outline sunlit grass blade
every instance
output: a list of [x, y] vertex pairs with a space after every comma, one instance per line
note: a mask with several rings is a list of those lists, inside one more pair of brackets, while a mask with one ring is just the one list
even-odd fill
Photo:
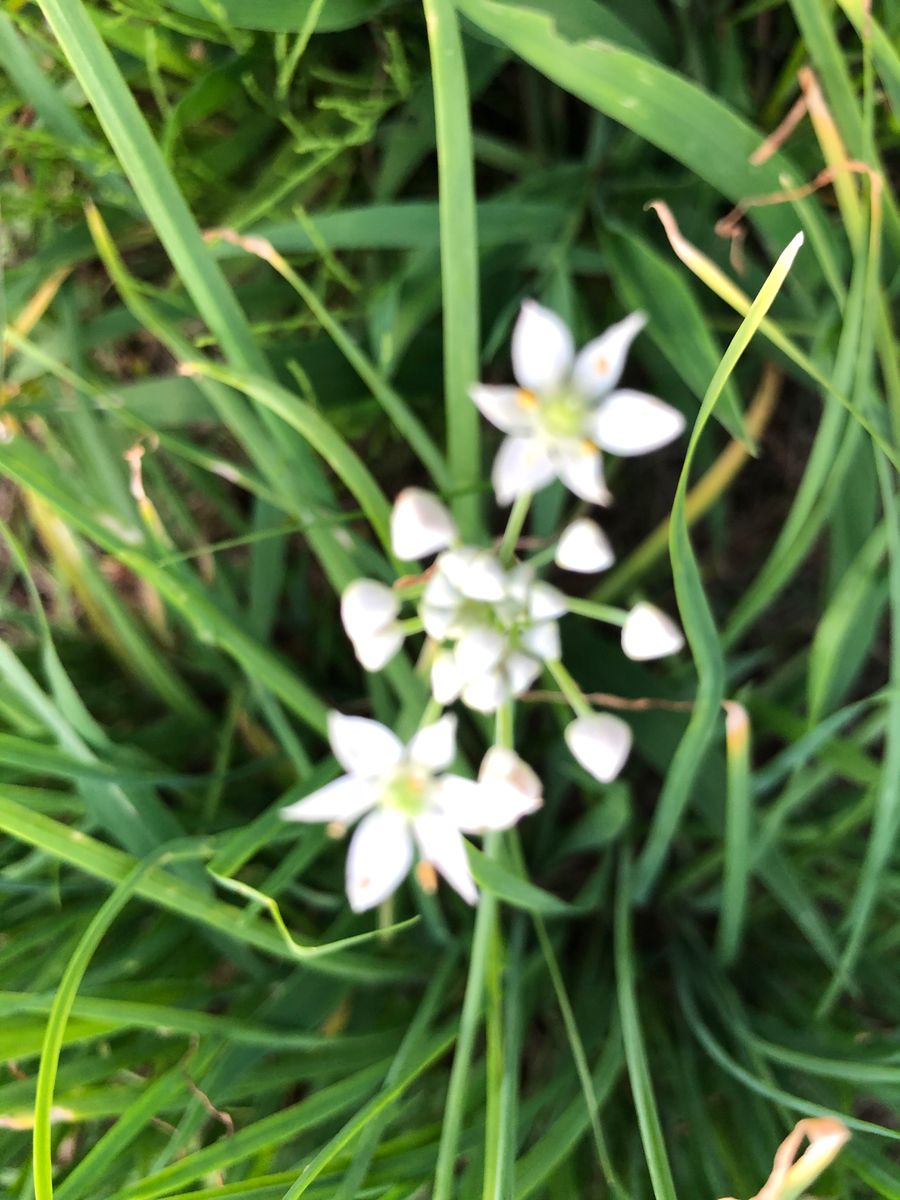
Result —
[[708, 748], [718, 722], [725, 680], [724, 665], [720, 644], [689, 535], [685, 506], [691, 468], [700, 439], [725, 384], [779, 291], [803, 241], [802, 234], [796, 236], [780, 256], [727, 349], [707, 391], [693, 429], [673, 503], [669, 539], [674, 584], [684, 628], [697, 667], [698, 679], [696, 698], [690, 721], [670, 767], [653, 819], [650, 833], [635, 867], [635, 884], [637, 899], [646, 899], [661, 869], [689, 797], [691, 784]]

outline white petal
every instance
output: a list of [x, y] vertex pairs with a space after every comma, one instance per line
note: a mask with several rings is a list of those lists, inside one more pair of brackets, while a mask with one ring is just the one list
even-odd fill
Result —
[[568, 725], [565, 731], [565, 740], [572, 754], [585, 770], [601, 782], [607, 783], [615, 779], [626, 762], [632, 744], [632, 733], [630, 727], [622, 720], [606, 713], [578, 718]]
[[511, 696], [510, 684], [504, 671], [498, 669], [493, 671], [483, 673], [464, 686], [461, 697], [464, 703], [477, 711], [487, 713], [493, 712]]
[[559, 628], [555, 621], [546, 621], [535, 625], [523, 632], [520, 639], [524, 649], [537, 658], [544, 661], [557, 661], [561, 656], [561, 649]]
[[427, 557], [449, 546], [458, 536], [457, 528], [449, 512], [442, 502], [430, 492], [416, 488], [406, 488], [395, 499], [390, 521], [392, 547], [397, 557], [406, 560], [414, 560]]
[[622, 629], [621, 642], [624, 653], [630, 658], [637, 661], [653, 659], [677, 653], [684, 646], [684, 637], [677, 624], [669, 617], [653, 605], [643, 602], [638, 604], [629, 612]]
[[442, 555], [440, 561], [441, 570], [451, 585], [467, 599], [495, 602], [503, 599], [506, 593], [504, 570], [492, 552], [474, 547], [462, 547], [457, 550], [451, 550]]
[[381, 629], [393, 622], [400, 610], [400, 602], [394, 592], [384, 584], [368, 579], [360, 579], [350, 583], [341, 596], [341, 617], [346, 633], [352, 640]]
[[448, 774], [435, 781], [432, 794], [434, 804], [456, 829], [466, 832], [481, 832], [485, 827], [483, 823], [486, 795], [479, 782], [452, 774]]
[[412, 860], [412, 843], [407, 822], [401, 814], [390, 810], [377, 810], [364, 818], [356, 829], [349, 846], [346, 868], [346, 888], [351, 907], [355, 912], [362, 912], [375, 906], [392, 894], [408, 873]]
[[506, 433], [523, 433], [532, 428], [533, 422], [531, 414], [536, 404], [530, 393], [518, 387], [477, 384], [470, 388], [469, 395], [484, 416], [495, 426]]
[[368, 779], [375, 779], [389, 771], [400, 762], [405, 749], [394, 733], [376, 721], [358, 717], [349, 717], [332, 710], [328, 716], [328, 733], [331, 747], [340, 764], [349, 774]]
[[491, 671], [497, 666], [507, 647], [507, 640], [501, 632], [482, 626], [477, 626], [470, 631], [463, 634], [457, 643], [455, 650], [456, 665], [461, 679], [467, 682], [474, 680], [486, 672]]
[[591, 435], [600, 447], [619, 456], [635, 456], [654, 451], [668, 444], [680, 435], [685, 427], [685, 418], [679, 411], [655, 397], [638, 391], [623, 389], [612, 393], [602, 402], [590, 420]]
[[607, 506], [611, 501], [611, 496], [605, 484], [601, 454], [591, 442], [584, 439], [571, 441], [554, 449], [554, 458], [555, 466], [560, 478], [567, 488], [577, 496], [591, 503]]
[[528, 595], [528, 614], [535, 622], [560, 617], [568, 611], [568, 603], [564, 594], [552, 586], [543, 582], [536, 582], [531, 588]]
[[382, 630], [358, 635], [352, 642], [358, 660], [367, 671], [374, 672], [381, 670], [394, 656], [403, 644], [404, 634], [399, 628], [389, 627]]
[[301, 822], [337, 822], [347, 826], [377, 802], [377, 792], [371, 784], [357, 777], [343, 776], [279, 811], [280, 817], [286, 820]]
[[437, 721], [420, 729], [413, 737], [408, 747], [408, 757], [414, 763], [422, 765], [432, 771], [439, 771], [449, 766], [455, 756], [456, 742], [457, 718], [451, 714], [446, 714]]
[[505, 662], [505, 669], [511, 693], [515, 696], [520, 696], [529, 689], [540, 674], [541, 669], [540, 663], [529, 655], [519, 652], [514, 652], [508, 656]]
[[498, 504], [505, 506], [522, 493], [538, 491], [552, 481], [556, 474], [556, 470], [542, 442], [537, 438], [525, 436], [509, 436], [503, 442], [494, 461], [492, 472], [492, 481]]
[[478, 780], [490, 795], [490, 811], [485, 819], [493, 822], [490, 828], [498, 829], [507, 828], [516, 823], [521, 817], [537, 810], [543, 804], [543, 788], [539, 776], [511, 749], [495, 746], [489, 749], [482, 762]]
[[458, 697], [463, 684], [456, 662], [455, 655], [451, 650], [438, 652], [432, 664], [430, 680], [433, 697], [440, 705], [447, 705], [453, 703]]
[[[536, 810], [542, 803], [542, 789], [539, 781], [529, 767], [511, 751], [501, 751], [501, 755], [509, 755], [510, 759], [490, 765], [489, 760], [493, 751], [489, 751], [484, 761], [478, 783], [452, 774], [442, 778], [435, 790], [435, 800], [442, 812], [455, 828], [467, 833], [480, 833], [511, 828], [523, 816]], [[490, 772], [485, 774], [486, 764]]]
[[588, 518], [581, 518], [572, 522], [562, 533], [554, 557], [556, 564], [566, 570], [584, 573], [600, 572], [609, 568], [615, 561], [613, 549], [606, 535], [596, 523]]
[[420, 608], [420, 614], [426, 634], [439, 641], [444, 640], [449, 634], [457, 615], [457, 610], [437, 607], [424, 601]]
[[517, 564], [507, 572], [506, 585], [507, 596], [518, 601], [523, 605], [527, 603], [528, 594], [535, 581], [535, 569], [529, 562], [523, 562]]
[[462, 597], [460, 592], [453, 584], [448, 573], [445, 568], [447, 561], [451, 566], [451, 573], [454, 564], [459, 555], [460, 551], [449, 551], [440, 555], [436, 561], [434, 570], [426, 585], [423, 595], [423, 600], [438, 607], [452, 608], [459, 604]]
[[426, 813], [414, 821], [413, 827], [422, 858], [433, 865], [469, 905], [477, 902], [478, 894], [468, 863], [464, 842], [458, 830], [448, 818], [438, 813]]
[[511, 351], [514, 376], [522, 388], [539, 393], [551, 391], [563, 383], [570, 373], [574, 356], [574, 345], [571, 332], [566, 324], [557, 314], [530, 299], [523, 303], [513, 332]]
[[641, 312], [634, 312], [623, 320], [611, 326], [601, 335], [587, 344], [577, 355], [573, 371], [573, 384], [582, 395], [593, 398], [604, 395], [617, 384], [621, 376], [629, 349], [634, 339], [647, 323], [646, 315]]

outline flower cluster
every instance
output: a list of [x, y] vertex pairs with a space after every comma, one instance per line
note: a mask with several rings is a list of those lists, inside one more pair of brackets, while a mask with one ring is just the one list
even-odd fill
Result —
[[[524, 303], [512, 336], [513, 388], [474, 384], [470, 396], [481, 412], [507, 435], [494, 462], [492, 481], [499, 505], [517, 504], [500, 545], [464, 545], [450, 512], [434, 494], [412, 487], [399, 494], [391, 514], [391, 546], [398, 560], [420, 563], [419, 572], [392, 584], [362, 578], [348, 585], [341, 599], [341, 620], [362, 666], [372, 673], [387, 667], [408, 636], [426, 635], [419, 668], [429, 676], [434, 714], [457, 701], [482, 714], [494, 713], [529, 691], [545, 670], [556, 682], [575, 714], [564, 733], [572, 757], [599, 782], [611, 782], [623, 768], [631, 749], [631, 727], [617, 716], [595, 712], [561, 661], [560, 619], [572, 610], [620, 625], [623, 653], [638, 661], [676, 653], [684, 643], [678, 625], [652, 605], [642, 601], [626, 612], [572, 600], [538, 576], [550, 557], [564, 571], [591, 573], [609, 569], [615, 556], [607, 536], [590, 517], [578, 516], [549, 548], [523, 560], [517, 556], [517, 536], [532, 494], [557, 478], [583, 502], [609, 504], [602, 451], [630, 457], [657, 449], [680, 435], [685, 423], [680, 413], [655, 397], [618, 387], [629, 346], [646, 321], [634, 312], [576, 353], [571, 333], [559, 316], [531, 301]], [[393, 732], [376, 722], [333, 713], [328, 724], [332, 751], [347, 774], [282, 812], [289, 821], [324, 822], [338, 835], [359, 818], [347, 858], [347, 893], [354, 911], [369, 909], [390, 895], [409, 871], [417, 850], [419, 883], [431, 890], [439, 873], [470, 904], [478, 898], [461, 835], [506, 829], [541, 805], [541, 783], [530, 767], [507, 746], [490, 747], [475, 781], [447, 771], [456, 756], [456, 718], [450, 713], [427, 721], [405, 747]]]

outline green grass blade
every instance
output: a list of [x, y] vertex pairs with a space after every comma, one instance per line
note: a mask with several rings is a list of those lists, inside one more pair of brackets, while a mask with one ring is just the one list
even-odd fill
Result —
[[35, 1200], [53, 1200], [52, 1120], [53, 1094], [66, 1025], [80, 984], [95, 952], [114, 920], [136, 893], [142, 878], [154, 867], [167, 860], [198, 856], [198, 846], [188, 848], [172, 846], [137, 864], [117, 886], [95, 915], [70, 958], [48, 1017], [37, 1082], [34, 1123], [33, 1160]]
[[615, 963], [619, 1013], [622, 1026], [622, 1036], [632, 1095], [648, 1170], [656, 1200], [678, 1200], [654, 1093], [637, 1001], [637, 985], [631, 927], [630, 897], [632, 888], [627, 860], [622, 863], [617, 887], [615, 917]]
[[663, 865], [690, 794], [691, 785], [707, 751], [719, 720], [725, 680], [723, 656], [716, 627], [705, 595], [700, 571], [692, 547], [685, 507], [691, 468], [699, 441], [727, 381], [779, 291], [803, 240], [800, 234], [782, 252], [729, 345], [704, 397], [690, 440], [673, 503], [669, 537], [673, 579], [684, 628], [697, 667], [698, 679], [696, 698], [690, 721], [670, 767], [654, 816], [649, 836], [636, 865], [636, 897], [645, 901]]
[[468, 388], [479, 379], [479, 281], [474, 172], [469, 96], [462, 42], [453, 0], [424, 0], [432, 67], [439, 180], [445, 406], [448, 460], [454, 488], [453, 509], [464, 538], [471, 537], [481, 526], [479, 495], [481, 480], [479, 412], [468, 396]]

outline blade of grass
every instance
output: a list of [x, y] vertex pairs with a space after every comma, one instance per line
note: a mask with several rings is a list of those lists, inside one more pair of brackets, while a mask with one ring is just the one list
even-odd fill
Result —
[[636, 864], [635, 894], [639, 901], [645, 901], [661, 870], [689, 798], [692, 782], [710, 745], [719, 718], [725, 682], [724, 665], [719, 638], [704, 591], [701, 574], [692, 548], [685, 508], [690, 472], [699, 441], [728, 379], [778, 293], [801, 246], [804, 237], [799, 233], [782, 252], [730, 343], [706, 393], [692, 433], [673, 502], [669, 541], [674, 585], [686, 636], [697, 666], [698, 682], [695, 703], [687, 728], [674, 757], [657, 806], [646, 843]]
[[131, 869], [96, 913], [69, 960], [48, 1017], [37, 1082], [34, 1116], [33, 1161], [33, 1177], [35, 1200], [53, 1200], [52, 1116], [53, 1094], [66, 1025], [80, 985], [95, 952], [115, 919], [135, 894], [143, 877], [154, 867], [183, 858], [197, 858], [201, 851], [196, 844], [180, 846], [176, 843], [158, 851]]
[[630, 877], [630, 866], [626, 857], [621, 863], [615, 903], [615, 966], [619, 1013], [622, 1026], [622, 1036], [631, 1089], [647, 1166], [656, 1200], [678, 1200], [656, 1103], [643, 1035], [637, 999], [634, 951], [632, 943], [630, 898], [633, 889]]
[[467, 391], [479, 379], [479, 282], [474, 169], [469, 95], [462, 41], [452, 0], [423, 0], [432, 65], [439, 186], [445, 405], [448, 460], [454, 488], [453, 509], [463, 537], [470, 539], [481, 529], [479, 496], [481, 470], [479, 414]]

